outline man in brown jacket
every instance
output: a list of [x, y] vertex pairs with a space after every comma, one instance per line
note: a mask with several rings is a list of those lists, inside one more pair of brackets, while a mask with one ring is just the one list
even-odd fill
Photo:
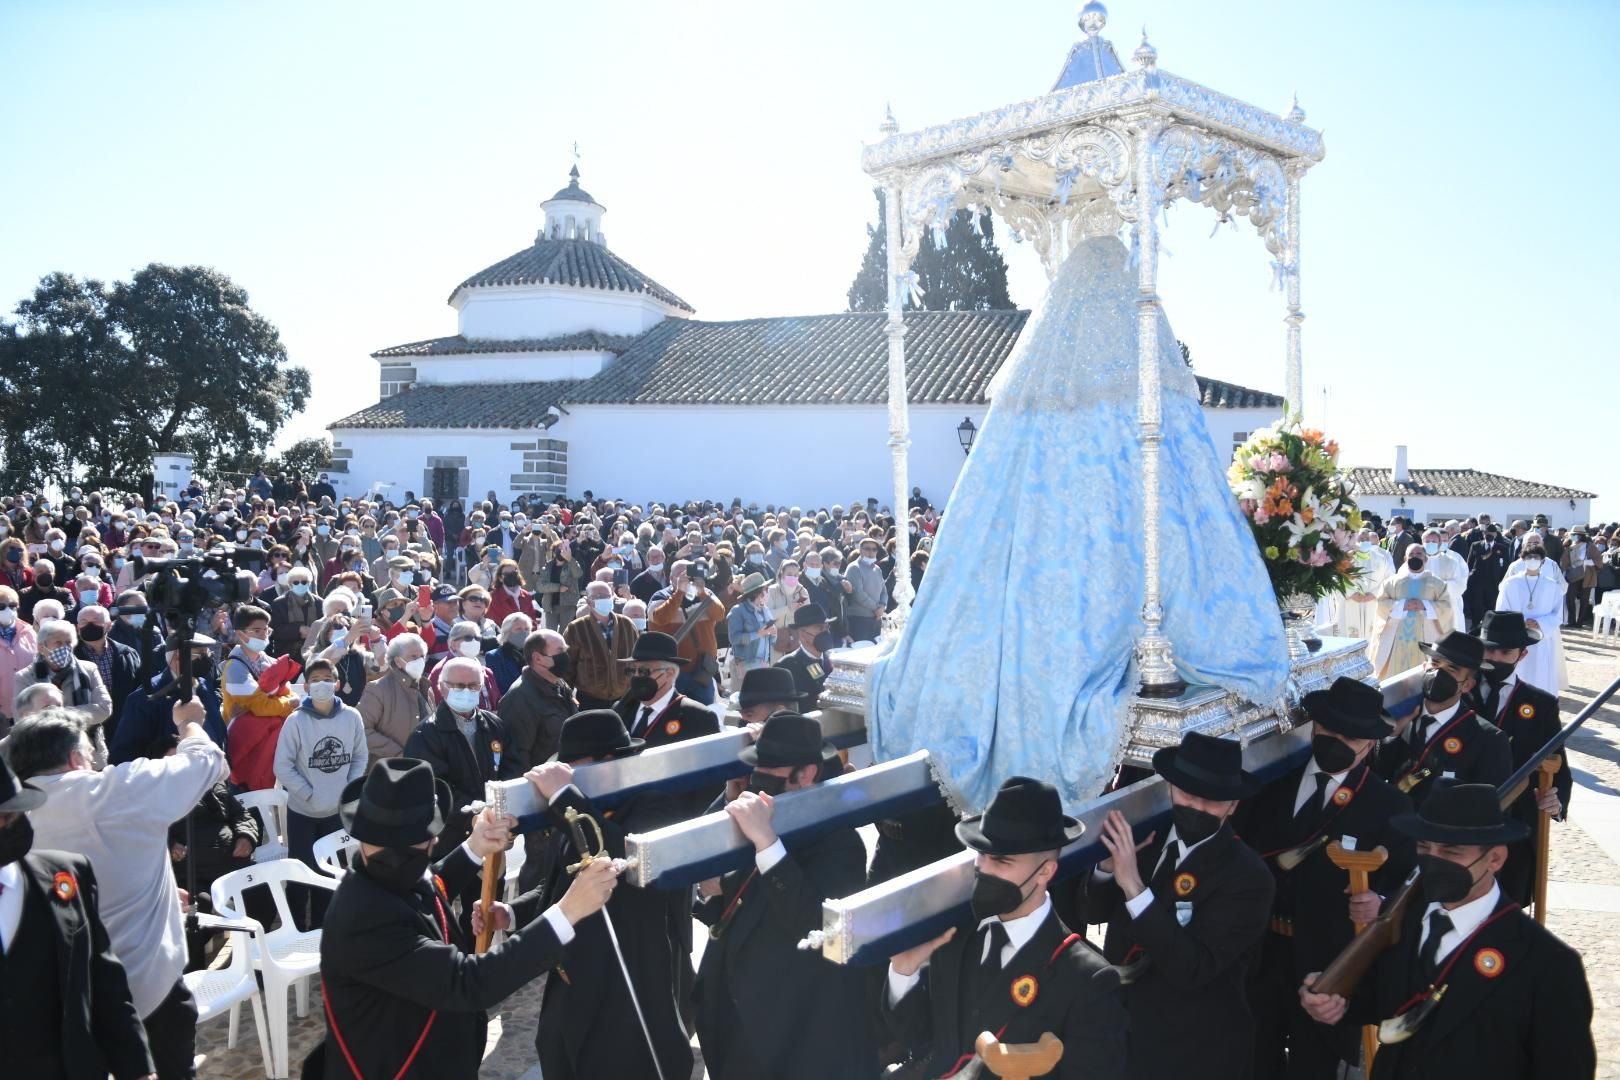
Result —
[[602, 581], [591, 581], [586, 588], [586, 613], [567, 625], [563, 633], [572, 661], [574, 686], [578, 695], [580, 709], [611, 708], [628, 690], [629, 678], [620, 662], [631, 657], [639, 632], [626, 616], [616, 613], [612, 586]]
[[[677, 691], [705, 706], [714, 702], [718, 671], [716, 626], [725, 623], [727, 612], [723, 604], [707, 587], [708, 565], [698, 559], [687, 568], [684, 582], [656, 595], [649, 605], [649, 630], [660, 631], [678, 639], [678, 656], [688, 662], [676, 682]], [[682, 629], [686, 623], [695, 621], [695, 625], [682, 637]]]
[[385, 675], [368, 682], [357, 706], [366, 734], [369, 761], [375, 763], [386, 758], [402, 756], [405, 745], [413, 732], [432, 715], [433, 708], [428, 699], [426, 682], [423, 678], [426, 662], [427, 647], [422, 638], [414, 633], [401, 633], [388, 643]]

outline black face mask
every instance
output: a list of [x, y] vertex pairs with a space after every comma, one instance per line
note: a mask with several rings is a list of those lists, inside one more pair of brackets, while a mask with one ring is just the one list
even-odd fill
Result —
[[102, 640], [105, 636], [106, 630], [102, 627], [96, 624], [87, 624], [79, 629], [79, 635], [82, 640], [88, 642], [94, 642]]
[[1422, 571], [1424, 565], [1422, 559], [1415, 557], [1406, 560], [1407, 567], [1414, 573]]
[[560, 679], [567, 677], [571, 671], [571, 659], [569, 654], [565, 652], [549, 657], [551, 664], [551, 670], [554, 676]]
[[628, 694], [631, 700], [639, 702], [650, 702], [658, 696], [658, 683], [654, 677], [646, 675], [638, 675], [631, 678], [629, 683]]
[[1464, 865], [1433, 855], [1418, 854], [1416, 862], [1421, 870], [1419, 882], [1426, 901], [1433, 903], [1455, 903], [1465, 898], [1472, 889], [1475, 882], [1469, 870], [1488, 854], [1488, 850], [1472, 862]]
[[1346, 771], [1355, 763], [1357, 752], [1343, 741], [1326, 734], [1315, 734], [1312, 739], [1312, 750], [1314, 759], [1324, 772], [1335, 774]]
[[769, 795], [773, 797], [781, 795], [786, 789], [788, 778], [755, 771], [751, 775], [747, 790], [757, 793]]
[[1512, 662], [1500, 660], [1491, 661], [1492, 669], [1483, 673], [1487, 682], [1494, 686], [1500, 686], [1514, 673], [1517, 661]]
[[1454, 677], [1448, 672], [1441, 669], [1433, 669], [1425, 673], [1423, 684], [1423, 697], [1432, 704], [1451, 700], [1456, 697], [1459, 691], [1459, 685]]
[[1172, 805], [1172, 820], [1180, 842], [1186, 846], [1197, 844], [1215, 834], [1222, 824], [1221, 819], [1212, 814], [1189, 806]]
[[30, 852], [34, 837], [31, 823], [26, 814], [19, 813], [11, 824], [0, 831], [0, 866], [5, 866], [17, 861]]
[[515, 588], [519, 586], [520, 582], [519, 574], [503, 574], [501, 580], [503, 585], [509, 588]]
[[1016, 909], [1026, 899], [1022, 888], [1045, 864], [1043, 860], [1023, 881], [1015, 883], [1003, 878], [986, 874], [976, 868], [974, 885], [970, 899], [970, 906], [974, 920], [1003, 915]]
[[361, 869], [371, 878], [390, 890], [400, 893], [408, 893], [421, 881], [431, 861], [431, 852], [412, 848], [386, 848], [363, 858]]
[[813, 641], [813, 646], [819, 653], [825, 653], [837, 646], [836, 640], [833, 634], [829, 631], [825, 631], [816, 635]]

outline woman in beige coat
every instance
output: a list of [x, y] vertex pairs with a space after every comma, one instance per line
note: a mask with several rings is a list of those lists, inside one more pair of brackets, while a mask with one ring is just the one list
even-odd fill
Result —
[[388, 644], [385, 674], [367, 684], [358, 705], [366, 734], [369, 761], [373, 764], [384, 758], [401, 756], [409, 736], [433, 714], [424, 679], [427, 650], [425, 641], [415, 633], [402, 633]]

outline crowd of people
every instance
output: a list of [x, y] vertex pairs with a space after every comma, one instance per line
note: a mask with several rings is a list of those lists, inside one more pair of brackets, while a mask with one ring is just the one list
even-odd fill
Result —
[[[1011, 778], [982, 815], [960, 821], [942, 804], [878, 822], [874, 857], [851, 827], [788, 845], [773, 828], [774, 800], [845, 772], [815, 717], [833, 649], [877, 637], [901, 573], [920, 586], [940, 516], [919, 491], [899, 515], [871, 499], [828, 508], [600, 499], [358, 499], [260, 473], [234, 489], [192, 485], [174, 498], [24, 495], [5, 500], [0, 564], [0, 911], [5, 1041], [26, 1076], [193, 1077], [196, 1011], [181, 974], [210, 955], [182, 920], [181, 880], [198, 890], [252, 861], [267, 827], [239, 798], [269, 788], [285, 793], [288, 855], [313, 867], [316, 841], [343, 829], [360, 851], [338, 888], [294, 891], [293, 921], [321, 929], [327, 1036], [303, 1067], [306, 1077], [473, 1077], [483, 1051], [487, 1012], [518, 987], [549, 971], [535, 1047], [545, 1077], [689, 1077], [694, 1030], [711, 1078], [956, 1074], [970, 1061], [979, 1030], [1026, 1043], [1051, 1030], [1065, 1041], [1059, 1077], [1329, 1077], [1359, 1053], [1361, 1027], [1447, 993], [1445, 1021], [1381, 1052], [1374, 1077], [1469, 1073], [1487, 1077], [1591, 1076], [1590, 997], [1577, 955], [1522, 913], [1533, 886], [1535, 822], [1567, 812], [1571, 774], [1500, 809], [1494, 789], [1558, 729], [1558, 628], [1581, 623], [1620, 567], [1614, 528], [1498, 527], [1484, 517], [1419, 531], [1401, 519], [1362, 535], [1360, 589], [1324, 606], [1322, 625], [1367, 637], [1381, 675], [1423, 665], [1423, 702], [1411, 716], [1388, 716], [1377, 691], [1347, 679], [1303, 701], [1314, 728], [1310, 759], [1268, 784], [1243, 771], [1239, 744], [1192, 734], [1152, 762], [1171, 790], [1170, 823], [1148, 836], [1116, 812], [1098, 838], [1109, 856], [1092, 872], [1059, 880], [1056, 854], [1084, 831], [1041, 779]], [[821, 905], [965, 848], [976, 851], [971, 921], [894, 957], [886, 972], [834, 966], [798, 944], [821, 920]], [[599, 822], [605, 854], [623, 857], [625, 836], [723, 809], [756, 850], [751, 865], [682, 890], [618, 887], [612, 862], [578, 849], [577, 814]], [[573, 782], [574, 768], [717, 732], [728, 703], [754, 738], [725, 789], [642, 793], [601, 813]], [[1424, 869], [1406, 932], [1352, 997], [1314, 992], [1314, 977], [1417, 865]], [[515, 820], [473, 810], [489, 781], [521, 778], [545, 800], [549, 825], [527, 832], [519, 898], [486, 909], [478, 903], [482, 859], [511, 845]], [[148, 594], [150, 561], [190, 558], [229, 553], [254, 599], [200, 610], [195, 634]], [[1328, 839], [1389, 852], [1369, 889], [1352, 894], [1324, 850]], [[910, 565], [895, 564], [898, 529], [909, 534]], [[483, 954], [471, 942], [487, 928], [505, 937]], [[23, 991], [14, 972], [59, 972]], [[694, 965], [693, 918], [711, 937]], [[1107, 927], [1097, 948], [1071, 930]]]
[[1564, 629], [1592, 626], [1595, 608], [1605, 592], [1620, 587], [1620, 523], [1551, 528], [1545, 515], [1515, 520], [1504, 526], [1483, 515], [1419, 526], [1409, 519], [1394, 516], [1385, 527], [1372, 519], [1358, 536], [1354, 588], [1318, 603], [1317, 622], [1320, 631], [1367, 640], [1375, 670], [1381, 678], [1420, 664], [1419, 642], [1437, 640], [1453, 629], [1475, 631], [1488, 611], [1518, 611], [1542, 642], [1531, 660], [1517, 669], [1524, 680], [1556, 695], [1569, 687], [1562, 638]]

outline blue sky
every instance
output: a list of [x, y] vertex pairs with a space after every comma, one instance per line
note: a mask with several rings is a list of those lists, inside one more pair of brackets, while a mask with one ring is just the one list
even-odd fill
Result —
[[[315, 397], [289, 435], [307, 434], [377, 398], [376, 348], [455, 331], [446, 297], [458, 280], [530, 243], [541, 219], [537, 203], [564, 183], [577, 140], [584, 185], [609, 209], [603, 225], [611, 246], [713, 319], [842, 310], [874, 204], [858, 156], [890, 101], [904, 129], [946, 120], [1047, 91], [1077, 31], [1070, 0], [770, 3], [709, 0], [675, 3], [64, 2], [0, 0], [0, 208], [0, 304], [9, 308], [51, 270], [118, 279], [150, 261], [214, 264], [241, 284], [314, 377]], [[1620, 398], [1612, 327], [1620, 214], [1613, 202], [1620, 5], [1601, 3], [1208, 3], [1114, 0], [1107, 35], [1127, 58], [1145, 22], [1163, 68], [1281, 113], [1295, 90], [1329, 152], [1303, 185], [1306, 414], [1341, 440], [1346, 464], [1386, 464], [1397, 441], [1410, 445], [1412, 467], [1473, 467], [1600, 492], [1597, 517], [1620, 517], [1614, 446]], [[1252, 228], [1211, 235], [1211, 213], [1182, 204], [1171, 213], [1161, 289], [1173, 325], [1203, 374], [1280, 392], [1283, 376], [1283, 304]], [[1036, 302], [1045, 280], [1032, 252], [1004, 238], [1019, 306]]]

